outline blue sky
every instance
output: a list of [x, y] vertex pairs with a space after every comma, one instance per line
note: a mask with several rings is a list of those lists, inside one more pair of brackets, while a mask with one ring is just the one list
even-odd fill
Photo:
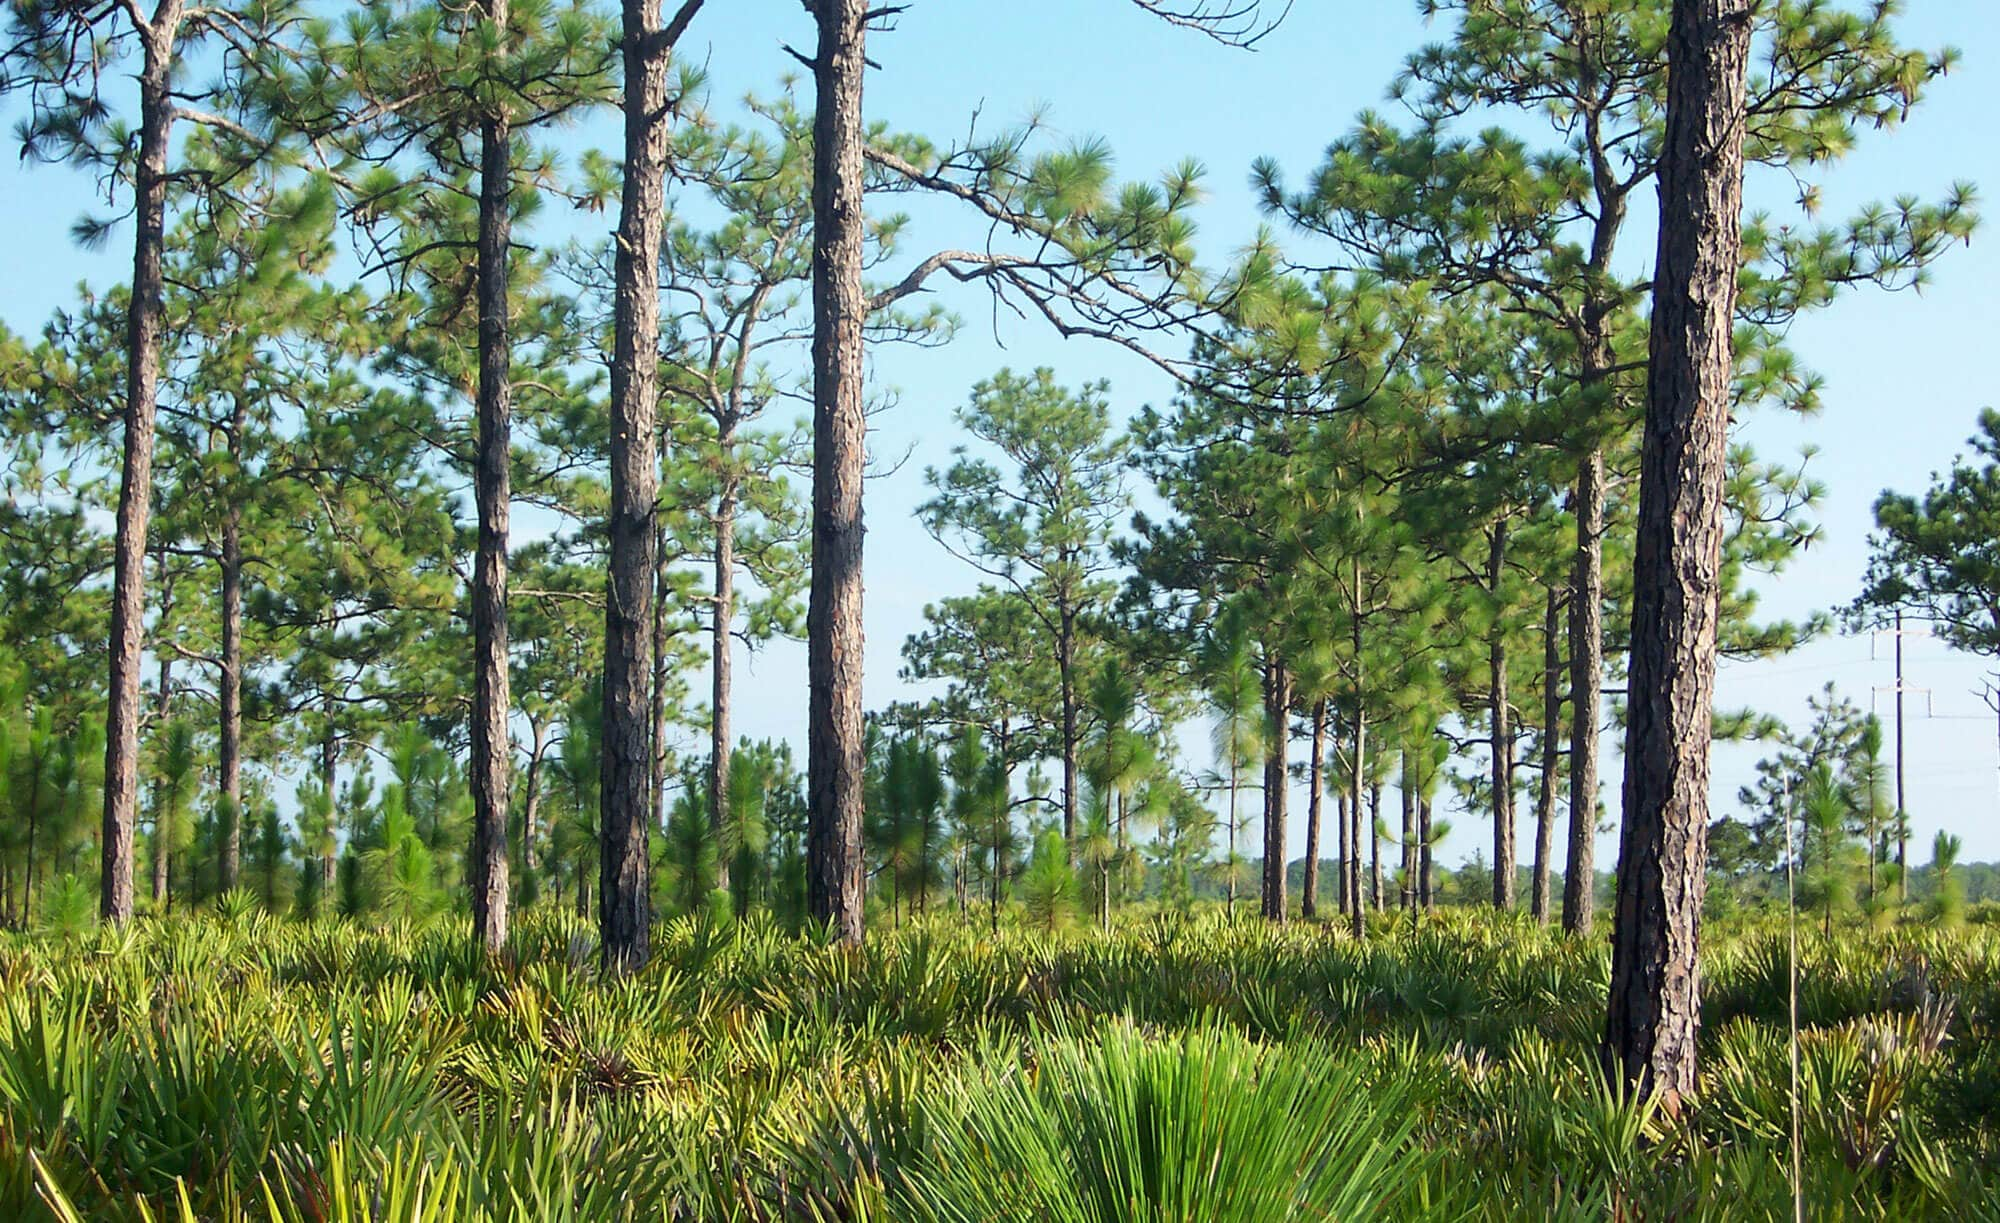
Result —
[[[1207, 165], [1211, 197], [1201, 213], [1203, 253], [1218, 262], [1260, 223], [1246, 178], [1251, 158], [1269, 154], [1299, 177], [1362, 108], [1379, 107], [1403, 56], [1440, 31], [1423, 26], [1413, 0], [1298, 0], [1285, 26], [1253, 54], [1224, 48], [1146, 17], [1120, 0], [1022, 0], [1006, 5], [916, 0], [895, 31], [872, 39], [869, 116], [944, 140], [961, 135], [974, 112], [999, 125], [1040, 109], [1060, 136], [1102, 135], [1117, 152], [1122, 175], [1141, 178], [1191, 155]], [[1748, 422], [1744, 435], [1771, 458], [1818, 446], [1811, 470], [1830, 485], [1823, 541], [1763, 594], [1770, 614], [1797, 617], [1850, 599], [1864, 562], [1870, 503], [1884, 486], [1915, 490], [1958, 452], [1991, 394], [1981, 377], [1996, 318], [1986, 287], [2000, 282], [2000, 246], [1988, 232], [1944, 262], [1924, 294], [1859, 294], [1797, 324], [1791, 341], [1806, 362], [1828, 378], [1823, 414], [1805, 423], [1767, 415]], [[928, 600], [971, 587], [974, 579], [913, 523], [925, 465], [948, 462], [953, 411], [973, 383], [1001, 366], [1052, 366], [1069, 383], [1108, 377], [1120, 412], [1167, 399], [1165, 377], [1129, 355], [1084, 341], [1062, 342], [1030, 322], [994, 318], [977, 295], [945, 293], [968, 325], [948, 348], [879, 352], [875, 373], [901, 400], [877, 425], [877, 452], [912, 457], [868, 488], [867, 700], [872, 707], [898, 697], [899, 648]], [[1910, 0], [1902, 31], [1917, 46], [1958, 45], [1965, 58], [1900, 131], [1866, 137], [1860, 151], [1824, 179], [1830, 219], [1862, 202], [1910, 192], [1934, 198], [1959, 179], [2000, 185], [2000, 9], [1989, 0]], [[1907, 644], [1909, 683], [1931, 688], [1936, 718], [1913, 717], [1908, 728], [1909, 801], [1922, 861], [1939, 826], [1961, 833], [1970, 859], [2000, 859], [2000, 757], [1993, 718], [1975, 695], [1986, 666], [1921, 638]], [[0, 158], [0, 230], [6, 234], [0, 320], [31, 331], [85, 279], [102, 286], [123, 278], [127, 264], [115, 252], [82, 252], [68, 240], [70, 222], [93, 204], [91, 182], [69, 169], [27, 166]], [[708, 61], [717, 111], [797, 70], [783, 44], [810, 45], [810, 24], [792, 0], [716, 0], [693, 26], [684, 53]], [[1724, 666], [1719, 700], [1801, 717], [1806, 697], [1830, 679], [1865, 707], [1891, 672], [1866, 639], [1833, 637], [1773, 662]], [[804, 742], [804, 649], [781, 642], [744, 661], [738, 727]], [[949, 210], [919, 209], [906, 250], [971, 241]], [[1726, 746], [1716, 754], [1716, 808], [1728, 811], [1758, 752]], [[1450, 861], [1490, 841], [1490, 825], [1462, 815], [1444, 856]], [[608, 119], [595, 121], [565, 138], [612, 148]], [[546, 237], [610, 224], [603, 216], [551, 221]], [[1615, 809], [1621, 766], [1605, 760], [1606, 796]], [[1607, 837], [1599, 861], [1609, 865], [1616, 843]]]

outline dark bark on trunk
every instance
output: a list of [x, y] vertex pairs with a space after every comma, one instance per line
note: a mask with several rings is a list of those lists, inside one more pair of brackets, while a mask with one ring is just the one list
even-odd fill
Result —
[[1403, 770], [1404, 784], [1400, 787], [1402, 804], [1402, 870], [1401, 905], [1405, 910], [1414, 911], [1416, 907], [1419, 841], [1417, 795], [1414, 786], [1410, 784], [1412, 761], [1410, 752], [1406, 747], [1403, 753]]
[[539, 720], [531, 723], [532, 744], [524, 780], [523, 811], [521, 846], [523, 868], [523, 882], [534, 880], [540, 864], [537, 851], [541, 794], [540, 777], [548, 746], [547, 725]]
[[1551, 882], [1554, 830], [1556, 820], [1560, 726], [1562, 695], [1561, 603], [1559, 590], [1551, 586], [1546, 593], [1544, 629], [1543, 722], [1540, 735], [1541, 775], [1537, 806], [1536, 836], [1530, 913], [1538, 924], [1547, 924], [1551, 914]]
[[1352, 751], [1350, 765], [1353, 770], [1349, 785], [1348, 810], [1351, 831], [1349, 859], [1347, 865], [1347, 885], [1352, 933], [1357, 938], [1365, 938], [1365, 902], [1362, 887], [1361, 846], [1361, 824], [1364, 809], [1363, 780], [1366, 758], [1366, 717], [1362, 706], [1357, 700], [1352, 730]]
[[1361, 613], [1361, 570], [1358, 559], [1351, 564], [1352, 591], [1350, 643], [1353, 655], [1353, 712], [1349, 788], [1349, 818], [1352, 823], [1351, 854], [1346, 869], [1352, 933], [1358, 940], [1366, 937], [1366, 927], [1361, 882], [1360, 841], [1360, 822], [1363, 811], [1363, 780], [1367, 770], [1367, 755], [1363, 617]]
[[166, 166], [172, 117], [169, 71], [181, 8], [177, 0], [169, 0], [158, 8], [148, 29], [139, 32], [145, 55], [140, 75], [139, 151], [134, 167], [134, 268], [127, 314], [125, 423], [119, 502], [116, 515], [103, 796], [100, 915], [104, 920], [122, 923], [133, 916], [140, 670], [144, 628], [144, 572], [152, 483], [162, 309]]
[[335, 831], [338, 816], [336, 794], [338, 748], [333, 719], [333, 706], [331, 693], [323, 698], [324, 733], [320, 747], [320, 781], [328, 800], [328, 842], [321, 856], [321, 914], [332, 914], [336, 902], [335, 890], [336, 882], [337, 842]]
[[[511, 128], [505, 116], [489, 115], [482, 120], [478, 237], [478, 331], [477, 440], [475, 473], [478, 531], [471, 599], [474, 675], [470, 733], [469, 779], [474, 808], [471, 883], [474, 934], [489, 953], [498, 953], [507, 937], [510, 890], [507, 836], [511, 773], [507, 610], [511, 421], [509, 282]], [[508, 20], [508, 0], [486, 0], [487, 17], [498, 27]]]
[[809, 604], [809, 760], [808, 909], [842, 943], [858, 944], [863, 932], [863, 864], [861, 839], [864, 799], [862, 693], [863, 663], [863, 483], [865, 451], [863, 331], [868, 306], [861, 279], [865, 230], [862, 190], [864, 44], [868, 7], [864, 0], [818, 0], [814, 7], [818, 38], [815, 60], [813, 299], [814, 462], [812, 579]]
[[1314, 705], [1311, 722], [1311, 757], [1308, 770], [1309, 784], [1306, 838], [1306, 857], [1302, 882], [1301, 913], [1305, 920], [1317, 918], [1317, 900], [1321, 844], [1320, 835], [1324, 796], [1323, 773], [1327, 734], [1327, 703], [1323, 698]]
[[1600, 731], [1603, 639], [1602, 542], [1604, 527], [1604, 457], [1601, 449], [1594, 449], [1583, 461], [1574, 497], [1578, 544], [1570, 601], [1571, 712], [1570, 807], [1564, 887], [1563, 929], [1573, 935], [1590, 935], [1594, 923], [1595, 849], [1598, 791], [1598, 747]]
[[1419, 819], [1421, 844], [1420, 865], [1419, 902], [1423, 910], [1428, 911], [1434, 907], [1435, 896], [1434, 881], [1434, 848], [1432, 844], [1432, 803], [1426, 799], [1419, 799]]
[[[155, 912], [163, 914], [170, 904], [170, 882], [171, 848], [169, 831], [171, 820], [160, 781], [156, 774], [152, 790], [154, 832], [151, 848], [151, 896]], [[171, 716], [172, 694], [172, 655], [162, 650], [157, 661], [158, 673], [154, 719], [155, 733], [163, 733]], [[163, 552], [159, 557], [162, 618], [171, 613], [173, 594], [172, 576], [165, 572]]]
[[[726, 483], [718, 504], [715, 529], [711, 647], [711, 703], [709, 791], [712, 828], [718, 848], [716, 880], [718, 889], [727, 890], [730, 885], [729, 855], [720, 852], [730, 823], [729, 796], [731, 757], [730, 701], [732, 677], [732, 633], [734, 594], [736, 492], [733, 481]], [[721, 438], [726, 463], [734, 435], [726, 429]]]
[[[1599, 754], [1604, 647], [1603, 539], [1605, 508], [1605, 456], [1600, 433], [1581, 457], [1572, 503], [1578, 536], [1570, 596], [1571, 739], [1570, 744], [1570, 814], [1566, 860], [1563, 926], [1567, 934], [1588, 936], [1594, 924], [1595, 882], [1595, 842], [1599, 788]], [[1612, 377], [1617, 355], [1610, 332], [1612, 319], [1623, 303], [1623, 288], [1609, 273], [1627, 212], [1629, 184], [1623, 182], [1605, 143], [1597, 114], [1585, 115], [1583, 132], [1598, 209], [1589, 254], [1585, 295], [1576, 336], [1580, 362], [1579, 380], [1585, 403], [1598, 419], [1620, 422], [1625, 418]], [[1594, 77], [1601, 67], [1586, 59], [1582, 67]]]
[[46, 744], [34, 752], [31, 757], [33, 769], [30, 780], [27, 837], [20, 903], [20, 921], [24, 924], [32, 918], [34, 896], [37, 879], [37, 836], [39, 823], [38, 816], [42, 791]]
[[[237, 886], [241, 867], [243, 820], [241, 773], [243, 644], [243, 565], [241, 544], [242, 496], [232, 482], [224, 486], [225, 502], [219, 553], [220, 583], [220, 660], [218, 680], [218, 771], [225, 820], [220, 887], [225, 893]], [[232, 471], [239, 470], [244, 436], [247, 426], [247, 406], [242, 395], [234, 398], [226, 441]]]
[[651, 615], [652, 652], [650, 686], [649, 800], [654, 827], [664, 827], [669, 815], [667, 799], [669, 755], [668, 751], [670, 667], [670, 606], [668, 600], [671, 588], [673, 558], [670, 554], [665, 524], [656, 516], [654, 535], [653, 605]]
[[1336, 872], [1336, 898], [1338, 911], [1344, 917], [1350, 916], [1352, 897], [1349, 874], [1349, 864], [1353, 856], [1352, 827], [1349, 811], [1350, 795], [1344, 787], [1336, 796], [1337, 851]]
[[1073, 613], [1066, 608], [1058, 612], [1057, 663], [1059, 677], [1061, 729], [1061, 759], [1063, 775], [1062, 805], [1064, 836], [1073, 864], [1077, 856], [1076, 828], [1080, 809], [1080, 739], [1078, 701], [1074, 679], [1075, 641]]
[[1370, 845], [1371, 905], [1374, 912], [1383, 912], [1383, 878], [1381, 864], [1380, 812], [1381, 786], [1377, 783], [1370, 785], [1368, 823]]
[[[221, 890], [225, 893], [237, 886], [240, 872], [243, 820], [241, 770], [243, 644], [242, 640], [243, 616], [240, 502], [232, 495], [225, 510], [221, 543], [221, 632], [218, 686], [219, 724], [218, 769], [225, 827], [221, 865]], [[233, 426], [232, 446], [241, 435], [244, 420], [239, 406]]]
[[1287, 726], [1292, 690], [1291, 677], [1282, 659], [1274, 654], [1267, 656], [1265, 671], [1266, 752], [1264, 766], [1262, 915], [1268, 920], [1283, 923], [1287, 916], [1286, 842], [1287, 830]]
[[[654, 742], [649, 723], [657, 470], [656, 444], [659, 328], [659, 257], [665, 217], [664, 182], [676, 99], [671, 96], [669, 70], [674, 45], [702, 0], [685, 0], [663, 27], [660, 0], [623, 0], [622, 14], [624, 168], [614, 267], [614, 346], [611, 375], [609, 548], [602, 730], [599, 917], [603, 963], [611, 971], [633, 971], [645, 964], [650, 950], [650, 832], [655, 812], [652, 779]], [[579, 877], [579, 905], [587, 890]]]
[[1003, 780], [992, 826], [991, 856], [988, 861], [990, 893], [990, 930], [997, 934], [1000, 888], [1005, 865], [1002, 843], [1010, 820], [1011, 780], [1010, 762], [1011, 742], [1011, 729], [1009, 721], [1003, 717], [997, 733], [998, 765]]
[[1492, 902], [1496, 910], [1511, 911], [1515, 902], [1517, 853], [1513, 786], [1514, 742], [1507, 668], [1506, 627], [1499, 607], [1509, 533], [1508, 524], [1503, 518], [1491, 528], [1488, 564], [1488, 589], [1496, 604], [1494, 624], [1490, 630], [1489, 647], [1490, 688], [1489, 692], [1490, 750], [1494, 838]]
[[1699, 1007], [1698, 924], [1705, 889], [1707, 810], [1733, 323], [1740, 249], [1747, 64], [1751, 39], [1750, 11], [1741, 0], [1675, 0], [1668, 41], [1669, 89], [1660, 171], [1660, 212], [1636, 551], [1628, 732], [1612, 968], [1602, 1064], [1612, 1083], [1640, 1097], [1661, 1096], [1671, 1110], [1695, 1088]]
[[1228, 868], [1225, 884], [1225, 913], [1232, 917], [1237, 894], [1238, 845], [1239, 820], [1238, 815], [1238, 781], [1235, 761], [1232, 760], [1228, 791]]

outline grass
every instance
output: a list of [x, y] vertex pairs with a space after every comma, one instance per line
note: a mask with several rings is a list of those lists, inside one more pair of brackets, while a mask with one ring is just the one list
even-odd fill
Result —
[[[0, 935], [0, 1218], [295, 1220], [574, 1219], [1261, 1220], [1291, 1218], [1788, 1218], [1790, 1210], [1784, 948], [1779, 929], [1749, 921], [1706, 932], [1703, 1089], [1693, 1109], [1671, 1119], [1607, 1093], [1593, 1062], [1608, 964], [1605, 949], [1487, 914], [1441, 913], [1417, 932], [1386, 920], [1361, 944], [1323, 927], [1136, 917], [1112, 934], [1048, 934], [933, 919], [845, 952], [787, 937], [767, 924], [669, 923], [650, 969], [629, 979], [599, 980], [588, 928], [552, 909], [527, 915], [504, 963], [485, 963], [460, 922], [382, 928], [285, 922], [239, 908], [58, 940]], [[1852, 929], [1804, 940], [1801, 1000], [1805, 1179], [1812, 1218], [2000, 1218], [2000, 929], [1978, 923], [1957, 931]]]

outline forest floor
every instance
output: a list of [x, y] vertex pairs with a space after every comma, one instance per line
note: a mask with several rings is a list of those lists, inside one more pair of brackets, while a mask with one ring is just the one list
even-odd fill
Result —
[[[1705, 931], [1702, 1092], [1675, 1116], [1613, 1098], [1595, 1068], [1609, 956], [1601, 940], [1570, 940], [1525, 921], [1466, 911], [1377, 918], [1364, 942], [1326, 925], [1128, 913], [1114, 933], [1035, 931], [946, 915], [873, 931], [860, 952], [832, 950], [755, 921], [732, 927], [678, 919], [656, 929], [652, 965], [622, 980], [600, 979], [587, 924], [543, 908], [523, 917], [504, 961], [487, 963], [459, 921], [383, 928], [276, 920], [257, 913], [177, 918], [58, 941], [0, 934], [0, 1217], [332, 1220], [619, 1219], [1269, 1220], [1291, 1218], [1789, 1218], [1792, 1210], [1788, 938], [1777, 918], [1744, 919]], [[1799, 1146], [1809, 1218], [2000, 1218], [2000, 927], [1800, 930]]]

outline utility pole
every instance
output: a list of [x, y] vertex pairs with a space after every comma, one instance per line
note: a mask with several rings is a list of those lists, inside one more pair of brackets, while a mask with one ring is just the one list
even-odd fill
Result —
[[1875, 687], [1874, 692], [1893, 691], [1895, 703], [1895, 774], [1897, 854], [1899, 902], [1906, 905], [1908, 900], [1907, 863], [1907, 844], [1908, 824], [1905, 794], [1905, 694], [1912, 691], [1925, 693], [1929, 710], [1930, 688], [1909, 688], [1905, 682], [1903, 641], [1906, 636], [1929, 636], [1929, 628], [1905, 628], [1903, 611], [1899, 608], [1895, 611], [1894, 628], [1877, 630], [1871, 634], [1871, 657], [1873, 657], [1873, 639], [1886, 635], [1893, 638], [1894, 650], [1895, 681], [1893, 685]]

